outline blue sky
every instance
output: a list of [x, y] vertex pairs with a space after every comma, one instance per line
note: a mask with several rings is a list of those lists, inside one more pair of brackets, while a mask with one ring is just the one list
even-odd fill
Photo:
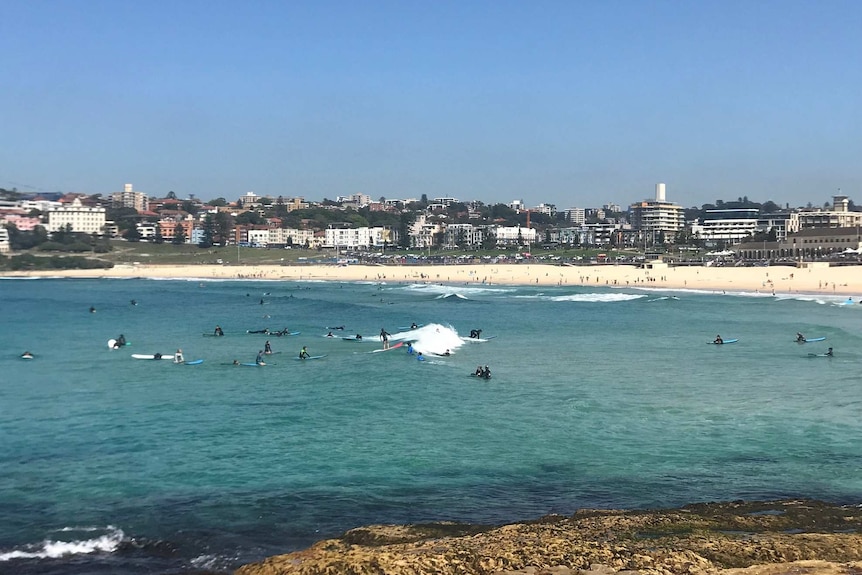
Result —
[[862, 202], [862, 1], [731, 1], [400, 1], [6, 0], [0, 4], [0, 132], [0, 188], [110, 194], [128, 183], [149, 194], [235, 199], [245, 192], [321, 199], [356, 193], [388, 198], [449, 196], [493, 202], [555, 203], [559, 208], [633, 202], [652, 197], [655, 183], [666, 182], [668, 199], [689, 206], [742, 196], [794, 205], [821, 204], [839, 191]]

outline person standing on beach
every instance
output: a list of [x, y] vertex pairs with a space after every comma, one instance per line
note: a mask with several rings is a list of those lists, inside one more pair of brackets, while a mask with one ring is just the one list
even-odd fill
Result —
[[388, 349], [389, 347], [389, 336], [392, 335], [387, 332], [386, 332], [384, 328], [382, 328], [381, 327], [380, 338], [383, 343], [383, 349]]

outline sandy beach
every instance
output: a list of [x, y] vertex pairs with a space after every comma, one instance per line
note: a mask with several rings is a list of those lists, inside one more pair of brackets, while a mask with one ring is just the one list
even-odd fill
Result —
[[311, 265], [282, 266], [268, 265], [241, 266], [227, 265], [119, 265], [111, 269], [8, 272], [0, 274], [5, 277], [131, 278], [170, 278], [351, 281], [422, 282], [464, 285], [523, 285], [629, 287], [756, 293], [770, 295], [801, 293], [829, 295], [847, 295], [855, 300], [862, 299], [862, 266], [803, 268], [781, 266], [765, 267], [666, 267], [647, 269], [626, 265], [564, 266], [532, 264], [466, 264], [462, 265], [394, 266], [355, 265], [343, 266]]

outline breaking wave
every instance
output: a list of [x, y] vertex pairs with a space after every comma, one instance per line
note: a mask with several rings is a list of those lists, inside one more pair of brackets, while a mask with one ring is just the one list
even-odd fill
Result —
[[39, 543], [26, 545], [9, 551], [0, 551], [0, 561], [8, 561], [18, 559], [32, 559], [57, 558], [66, 556], [96, 553], [113, 553], [125, 539], [125, 533], [120, 529], [110, 525], [102, 528], [94, 527], [68, 527], [55, 532], [54, 539], [47, 539]]

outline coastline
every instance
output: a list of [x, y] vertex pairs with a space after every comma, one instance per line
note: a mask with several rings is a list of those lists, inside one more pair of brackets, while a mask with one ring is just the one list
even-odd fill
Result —
[[332, 265], [239, 265], [118, 265], [110, 269], [74, 270], [52, 270], [0, 272], [0, 278], [129, 278], [223, 280], [229, 279], [287, 281], [368, 281], [379, 282], [438, 283], [456, 285], [522, 285], [592, 287], [620, 287], [738, 293], [742, 292], [765, 295], [795, 294], [813, 294], [827, 296], [848, 296], [859, 302], [862, 297], [862, 266], [800, 268], [780, 266], [762, 267], [711, 267], [699, 266], [646, 269], [628, 265], [563, 266], [531, 263], [516, 264], [399, 265], [387, 266], [361, 265], [338, 266]]

